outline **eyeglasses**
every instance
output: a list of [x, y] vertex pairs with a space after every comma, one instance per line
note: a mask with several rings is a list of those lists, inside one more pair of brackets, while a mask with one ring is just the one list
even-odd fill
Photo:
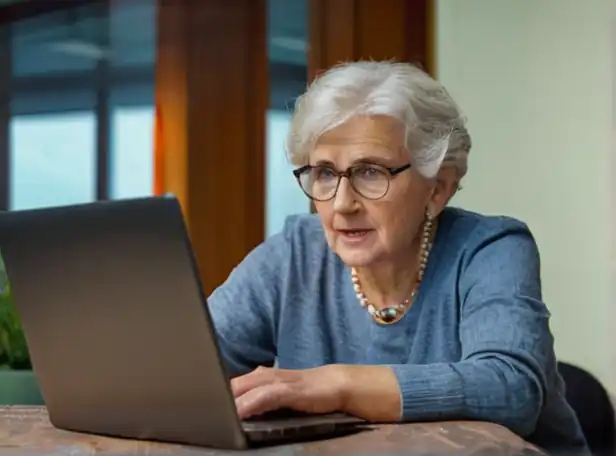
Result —
[[391, 180], [394, 176], [410, 168], [411, 163], [395, 168], [391, 168], [375, 164], [362, 164], [352, 166], [341, 172], [330, 166], [324, 165], [313, 166], [306, 165], [294, 170], [293, 172], [302, 190], [310, 199], [321, 202], [331, 200], [336, 194], [342, 178], [346, 177], [354, 191], [366, 199], [375, 200], [382, 198], [386, 195], [389, 189]]

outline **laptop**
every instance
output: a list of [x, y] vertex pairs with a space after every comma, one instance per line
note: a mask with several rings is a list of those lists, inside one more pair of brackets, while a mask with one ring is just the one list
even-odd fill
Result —
[[226, 449], [245, 449], [257, 444], [330, 436], [348, 431], [362, 421], [342, 414], [253, 419], [245, 422], [239, 421], [229, 382], [223, 364], [179, 203], [173, 195], [0, 213], [0, 249], [29, 347], [34, 371], [38, 378], [51, 423], [61, 429], [110, 436], [177, 443]]

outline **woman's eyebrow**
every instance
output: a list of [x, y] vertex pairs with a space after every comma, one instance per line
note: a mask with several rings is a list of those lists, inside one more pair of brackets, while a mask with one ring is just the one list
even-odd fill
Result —
[[353, 160], [351, 164], [388, 164], [392, 162], [392, 158], [378, 155], [362, 155]]

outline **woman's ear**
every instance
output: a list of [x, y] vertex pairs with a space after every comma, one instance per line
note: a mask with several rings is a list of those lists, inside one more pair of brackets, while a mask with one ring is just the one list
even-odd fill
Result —
[[459, 178], [457, 169], [454, 167], [442, 167], [434, 180], [434, 186], [429, 199], [428, 208], [431, 214], [435, 217], [440, 214], [444, 208], [456, 192], [459, 185]]

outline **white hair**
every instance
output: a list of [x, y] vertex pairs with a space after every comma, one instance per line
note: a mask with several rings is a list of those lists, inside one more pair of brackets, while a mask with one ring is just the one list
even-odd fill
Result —
[[405, 146], [411, 154], [411, 161], [421, 175], [427, 178], [433, 178], [443, 164], [450, 164], [456, 166], [462, 178], [467, 172], [467, 157], [471, 147], [471, 142], [461, 111], [442, 85], [418, 68], [407, 63], [360, 61], [341, 64], [332, 68], [315, 79], [304, 94], [297, 99], [286, 146], [289, 160], [293, 165], [300, 166], [308, 163], [309, 154], [321, 135], [358, 115], [370, 116], [381, 115], [392, 117], [402, 122], [405, 127]]

